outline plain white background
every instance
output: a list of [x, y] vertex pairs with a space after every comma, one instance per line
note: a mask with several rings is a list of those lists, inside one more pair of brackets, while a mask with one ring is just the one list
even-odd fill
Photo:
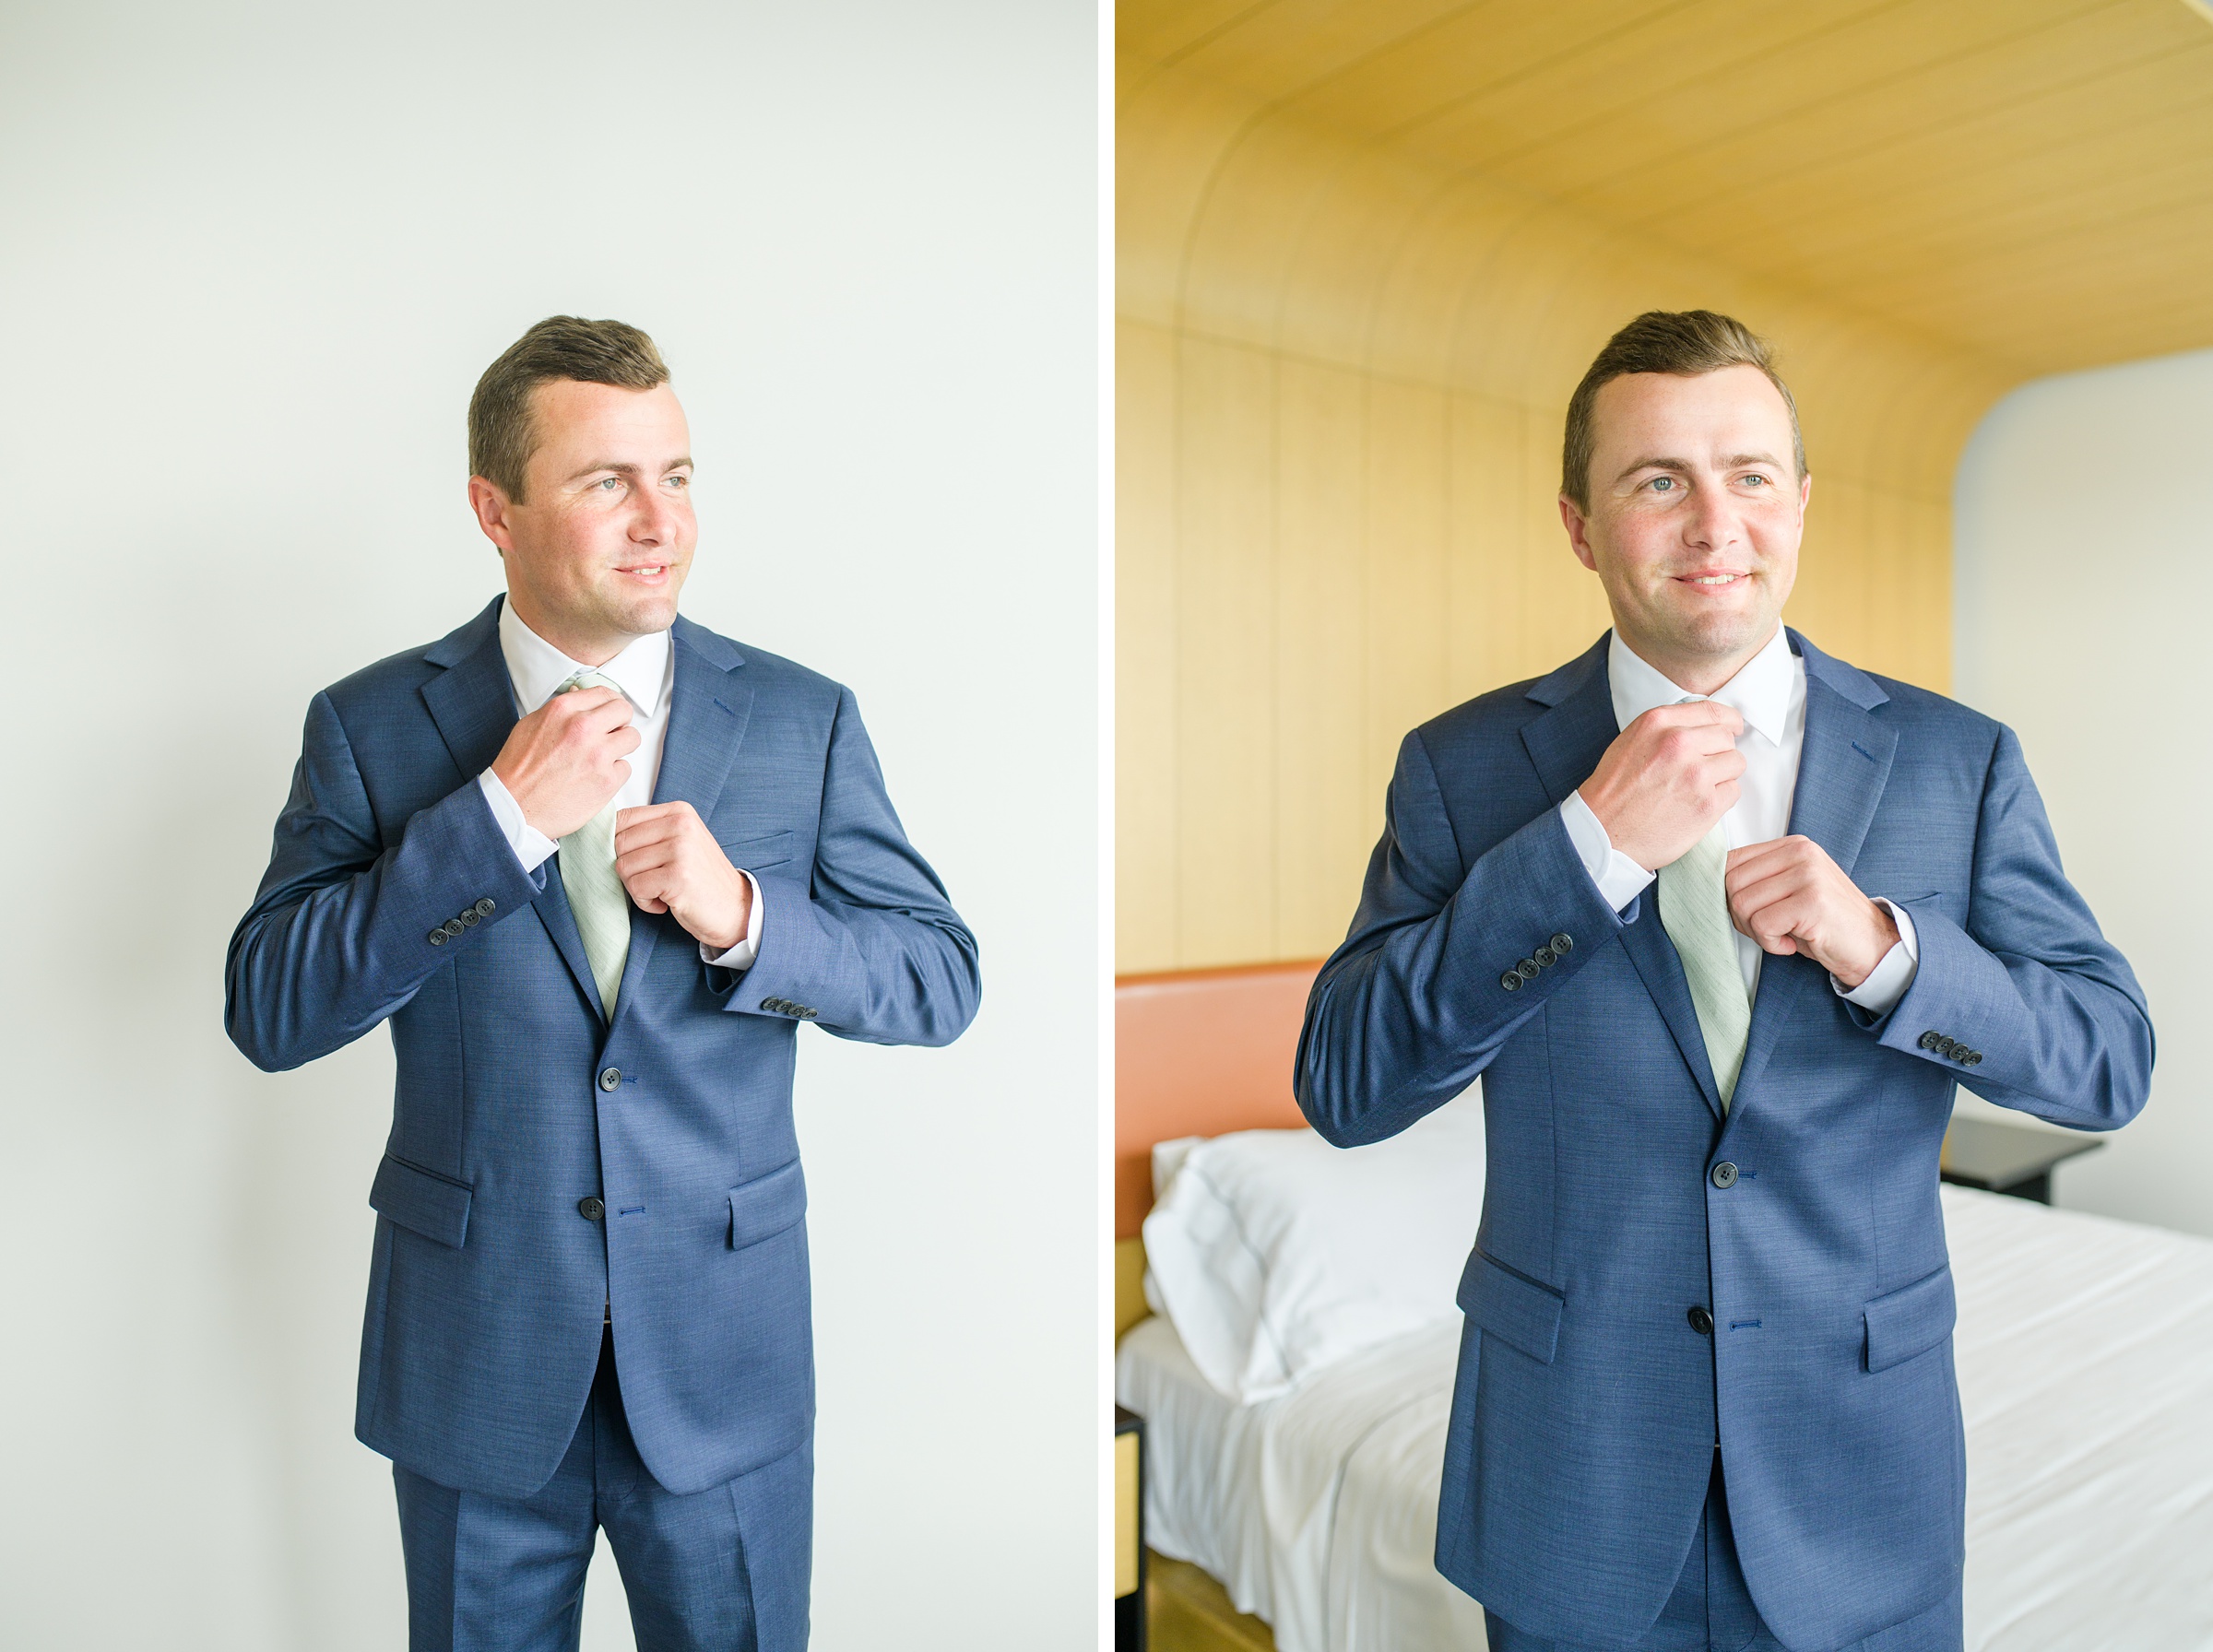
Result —
[[[2016, 728], [2051, 816], [2067, 872], [2137, 974], [2149, 1001], [2158, 1046], [2151, 1101], [2138, 1119], [2054, 1175], [2056, 1203], [2213, 1236], [2213, 1113], [2204, 1102], [2213, 1079], [2213, 955], [2204, 938], [2213, 924], [2213, 880], [2206, 876], [2213, 779], [2205, 730], [2209, 655], [2205, 617], [2213, 610], [2213, 517], [2207, 509], [2207, 479], [2213, 475], [2213, 352], [2200, 352], [2040, 381], [2013, 393], [1988, 414], [1964, 454], [1956, 485], [1955, 694]], [[2007, 1116], [1971, 1099], [1961, 1109], [1983, 1116]]]
[[[803, 1032], [799, 1110], [811, 1191], [821, 1387], [816, 1647], [1055, 1648], [1091, 1645], [1097, 1618], [1095, 17], [1069, 0], [828, 1], [808, 6], [12, 6], [0, 12], [0, 489], [5, 489], [7, 899], [0, 993], [8, 1076], [0, 1095], [0, 1643], [13, 1648], [387, 1649], [404, 1644], [404, 1601], [388, 1467], [351, 1439], [354, 1363], [373, 1219], [364, 1199], [389, 1119], [391, 1056], [383, 1032], [293, 1075], [254, 1072], [220, 1032], [223, 949], [261, 871], [312, 692], [368, 661], [444, 634], [500, 588], [498, 561], [465, 511], [464, 407], [476, 375], [527, 324], [555, 311], [630, 319], [657, 336], [692, 420], [703, 536], [687, 612], [854, 686], [907, 826], [981, 939], [985, 1008], [971, 1033], [946, 1052], [859, 1048]], [[595, 1568], [586, 1645], [628, 1645], [610, 1567]]]

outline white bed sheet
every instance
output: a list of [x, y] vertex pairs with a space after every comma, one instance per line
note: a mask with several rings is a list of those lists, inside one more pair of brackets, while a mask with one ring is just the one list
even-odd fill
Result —
[[[1961, 1313], [1955, 1341], [1969, 1446], [1967, 1647], [1976, 1652], [2195, 1652], [2213, 1646], [2213, 1241], [1947, 1186], [1942, 1192]], [[1272, 1622], [1281, 1652], [1464, 1652], [1485, 1646], [1479, 1608], [1437, 1575], [1431, 1560], [1457, 1327], [1423, 1331], [1324, 1371], [1282, 1398], [1240, 1407], [1206, 1384], [1164, 1319], [1134, 1327], [1118, 1352], [1118, 1393], [1148, 1422], [1148, 1540], [1159, 1552], [1197, 1564], [1223, 1581], [1239, 1608]]]

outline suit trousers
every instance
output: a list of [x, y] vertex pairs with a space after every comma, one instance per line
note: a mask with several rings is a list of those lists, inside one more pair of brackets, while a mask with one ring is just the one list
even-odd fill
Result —
[[[1676, 1584], [1652, 1627], [1631, 1644], [1604, 1648], [1545, 1639], [1524, 1633], [1485, 1609], [1489, 1652], [1789, 1652], [1764, 1624], [1751, 1598], [1735, 1553], [1721, 1455], [1716, 1450], [1705, 1507]], [[1835, 1652], [1962, 1652], [1962, 1596], [1957, 1581], [1948, 1596], [1920, 1614]]]
[[410, 1652], [576, 1652], [586, 1571], [601, 1528], [621, 1571], [640, 1652], [801, 1652], [808, 1635], [805, 1599], [756, 1601], [746, 1557], [770, 1552], [762, 1575], [806, 1577], [811, 1532], [811, 1451], [806, 1446], [723, 1486], [684, 1496], [662, 1489], [641, 1460], [625, 1420], [610, 1334], [604, 1336], [598, 1371], [574, 1439], [550, 1481], [531, 1497], [511, 1499], [454, 1490], [394, 1465], [409, 1601]]

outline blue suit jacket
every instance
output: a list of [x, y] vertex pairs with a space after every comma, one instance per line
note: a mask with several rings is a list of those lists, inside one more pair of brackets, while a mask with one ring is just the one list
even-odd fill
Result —
[[[668, 1490], [694, 1493], [784, 1457], [810, 1442], [814, 1398], [803, 1187], [791, 1108], [799, 1022], [866, 1042], [946, 1044], [969, 1023], [979, 999], [976, 945], [896, 820], [852, 695], [834, 681], [678, 619], [673, 631], [674, 691], [655, 801], [687, 800], [763, 893], [758, 961], [743, 975], [709, 966], [674, 918], [636, 912], [614, 1020], [608, 1025], [554, 860], [524, 873], [476, 783], [516, 721], [493, 605], [442, 641], [375, 664], [315, 696], [266, 877], [230, 944], [226, 1012], [230, 1035], [257, 1067], [290, 1069], [390, 1022], [398, 1062], [394, 1126], [370, 1198], [378, 1212], [360, 1373], [357, 1434], [376, 1451], [444, 1485], [510, 1497], [530, 1494], [552, 1475], [583, 1413], [609, 1304], [624, 1406], [643, 1461]], [[579, 1212], [586, 1197], [605, 1201], [598, 1221]]]
[[[2141, 989], [2064, 875], [2045, 815], [2011, 731], [1952, 702], [1829, 659], [1792, 631], [1807, 674], [1806, 729], [1790, 831], [1817, 842], [1855, 882], [1906, 907], [1919, 934], [1919, 973], [1889, 1015], [1873, 1019], [1836, 996], [1821, 968], [1798, 956], [1764, 960], [1742, 1072], [1725, 1120], [1682, 968], [1649, 891], [1617, 915], [1597, 893], [1556, 812], [1615, 737], [1604, 641], [1553, 675], [1482, 696], [1414, 730], [1402, 743], [1379, 842], [1348, 938], [1318, 975], [1296, 1061], [1297, 1096], [1319, 1132], [1347, 1147], [1392, 1135], [1484, 1075], [1489, 1163], [1480, 1231], [1458, 1294], [1466, 1319], [1444, 1471], [1437, 1564], [1491, 1610], [1535, 1635], [1581, 1643], [1633, 1639], [1654, 1621], [1683, 1566], [1720, 1442], [1742, 1567], [1765, 1622], [1801, 1652], [1846, 1645], [1931, 1605], [1952, 1586], [1963, 1559], [1964, 1448], [1950, 1348], [1955, 1306], [1938, 1199], [1938, 1153], [1966, 1056], [1979, 1094], [2075, 1128], [2115, 1128], [2142, 1106], [2153, 1058]], [[1509, 992], [1501, 977], [1563, 933], [1572, 949]], [[1710, 1336], [1688, 1322], [1693, 1305], [1711, 1308]]]

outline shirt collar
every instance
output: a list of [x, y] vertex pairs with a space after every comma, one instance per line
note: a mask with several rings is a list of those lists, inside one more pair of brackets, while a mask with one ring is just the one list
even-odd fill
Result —
[[563, 683], [580, 671], [595, 670], [609, 679], [626, 696], [641, 717], [653, 716], [666, 694], [671, 661], [670, 634], [667, 630], [636, 638], [609, 661], [594, 668], [571, 659], [538, 635], [517, 617], [511, 602], [503, 601], [498, 624], [500, 643], [521, 714], [527, 716], [544, 704]]
[[1724, 685], [1709, 697], [1688, 693], [1631, 651], [1615, 631], [1610, 637], [1608, 659], [1609, 683], [1618, 727], [1625, 728], [1638, 716], [1657, 706], [1710, 698], [1735, 708], [1748, 724], [1779, 748], [1783, 744], [1793, 702], [1804, 694], [1803, 664], [1790, 648], [1786, 633], [1780, 623], [1769, 642]]

